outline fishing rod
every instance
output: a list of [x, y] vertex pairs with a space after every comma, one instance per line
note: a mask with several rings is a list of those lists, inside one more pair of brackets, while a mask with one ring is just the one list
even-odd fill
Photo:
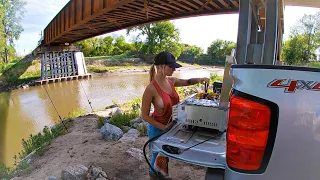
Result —
[[43, 86], [45, 90], [47, 95], [49, 98], [55, 110], [58, 115], [60, 120], [67, 132], [68, 132], [68, 130], [62, 119], [55, 106], [47, 90], [45, 86]]
[[88, 97], [84, 88], [81, 82], [82, 81], [79, 81], [81, 86], [83, 90], [85, 95], [90, 107], [91, 107], [92, 112], [94, 112], [93, 108], [92, 107], [91, 102]]

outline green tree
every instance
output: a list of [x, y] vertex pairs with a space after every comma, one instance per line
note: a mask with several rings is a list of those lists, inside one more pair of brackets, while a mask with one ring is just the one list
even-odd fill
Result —
[[114, 48], [113, 43], [113, 37], [111, 36], [106, 36], [105, 38], [104, 36], [102, 43], [101, 42], [102, 50], [104, 55], [111, 55], [112, 53]]
[[180, 55], [179, 60], [184, 61], [182, 62], [186, 62], [195, 63], [197, 59], [198, 58], [199, 58], [202, 53], [203, 55], [203, 51], [200, 47], [193, 45], [183, 44], [183, 50], [181, 54]]
[[207, 54], [209, 58], [210, 64], [220, 64], [218, 65], [224, 64], [224, 63], [226, 56], [230, 54], [232, 50], [232, 49], [236, 47], [236, 43], [235, 42], [218, 39], [218, 40], [213, 41], [207, 50]]
[[315, 14], [309, 15], [305, 14], [297, 23], [293, 28], [292, 26], [290, 39], [294, 40], [289, 43], [294, 46], [295, 46], [294, 42], [301, 43], [301, 40], [306, 46], [301, 46], [303, 52], [303, 56], [300, 60], [300, 62], [305, 63], [309, 62], [310, 60], [314, 60], [315, 56], [314, 53], [317, 48], [319, 48], [320, 44], [320, 11]]
[[127, 43], [124, 36], [120, 36], [115, 39], [115, 40], [113, 52], [114, 55], [117, 55], [133, 51], [134, 50], [134, 46], [129, 43]]
[[14, 46], [14, 41], [19, 39], [20, 35], [23, 31], [23, 27], [20, 23], [25, 11], [25, 7], [26, 3], [24, 0], [1, 0], [0, 3], [1, 8], [3, 12], [2, 22], [2, 26], [4, 29], [2, 33], [2, 37], [5, 39], [3, 47], [5, 51], [2, 51], [3, 55], [3, 61], [8, 64], [9, 54], [9, 50], [13, 48]]
[[138, 32], [137, 39], [142, 36], [145, 37], [145, 42], [142, 47], [141, 51], [146, 54], [155, 54], [160, 52], [166, 50], [170, 51], [175, 57], [179, 57], [181, 52], [182, 52], [182, 48], [180, 44], [178, 43], [180, 39], [180, 35], [179, 31], [172, 22], [167, 21], [163, 21], [165, 22], [152, 23], [127, 29], [127, 35], [128, 35], [133, 32]]
[[89, 40], [82, 40], [84, 41], [80, 41], [76, 43], [75, 44], [80, 47], [81, 51], [85, 54], [83, 55], [87, 57], [92, 56], [91, 53], [92, 49], [92, 45], [90, 44]]
[[297, 36], [291, 36], [291, 38], [284, 43], [282, 47], [281, 59], [287, 64], [290, 65], [300, 64], [306, 62], [306, 54], [305, 52], [308, 48], [308, 44], [305, 43], [307, 38], [307, 36], [299, 35], [295, 35]]

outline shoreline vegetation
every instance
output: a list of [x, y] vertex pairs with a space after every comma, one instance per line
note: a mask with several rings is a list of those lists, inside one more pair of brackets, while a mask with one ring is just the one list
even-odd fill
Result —
[[[65, 135], [69, 133], [64, 126], [66, 126], [69, 130], [73, 125], [74, 119], [77, 118], [92, 115], [92, 113], [88, 113], [85, 109], [81, 109], [70, 113], [67, 117], [63, 118], [63, 123], [59, 122], [51, 127], [45, 126], [42, 131], [36, 134], [32, 134], [26, 139], [22, 139], [22, 151], [13, 157], [14, 161], [13, 167], [9, 167], [5, 165], [0, 165], [0, 180], [5, 179], [6, 180], [14, 177], [22, 171], [26, 170], [29, 166], [30, 161], [32, 156], [36, 155], [40, 156], [44, 154], [51, 142], [58, 137]], [[126, 128], [134, 128], [139, 131], [141, 136], [147, 136], [147, 129], [146, 125], [140, 126], [131, 122], [133, 120], [140, 117], [140, 110], [141, 98], [136, 98], [119, 105], [118, 102], [114, 101], [113, 104], [102, 109], [96, 109], [95, 112], [101, 112], [109, 110], [113, 108], [119, 108], [121, 113], [111, 117], [112, 118], [107, 119], [104, 117], [97, 114], [93, 113], [97, 120], [96, 128], [99, 129], [107, 122], [121, 129], [125, 132], [129, 129]], [[190, 86], [186, 87], [177, 87], [176, 89], [181, 99], [196, 93], [203, 88], [200, 84]], [[211, 84], [215, 81], [223, 81], [222, 77], [215, 74], [211, 74], [210, 80]]]
[[[120, 54], [122, 55], [107, 56], [85, 57], [86, 64], [88, 73], [92, 74], [95, 76], [103, 76], [118, 75], [140, 73], [148, 73], [150, 66], [150, 58], [149, 60], [144, 57], [138, 57], [132, 54]], [[4, 65], [0, 65], [0, 91], [9, 91], [15, 89], [21, 88], [25, 88], [35, 85], [34, 81], [39, 79], [41, 75], [41, 63], [39, 58], [31, 56], [27, 56], [20, 60]], [[199, 69], [211, 67], [218, 68], [223, 68], [223, 66], [207, 65], [200, 65], [193, 63], [192, 64], [184, 62], [177, 61], [184, 66], [176, 71]], [[320, 68], [320, 62], [311, 62], [302, 66], [306, 66], [311, 67]]]
[[[150, 65], [149, 61], [144, 59], [144, 57], [137, 57], [131, 54], [120, 54], [122, 55], [107, 56], [85, 57], [86, 64], [88, 73], [92, 74], [95, 76], [102, 76], [119, 75], [139, 73], [146, 73], [149, 71]], [[8, 91], [21, 88], [25, 88], [35, 85], [35, 80], [38, 80], [41, 76], [41, 63], [39, 58], [32, 56], [27, 56], [19, 61], [13, 62], [6, 65], [0, 65], [0, 91]], [[217, 67], [213, 65], [205, 65], [201, 66], [197, 64], [190, 64], [179, 61], [183, 66], [182, 70], [185, 69], [191, 70], [192, 69], [198, 69], [208, 67]]]

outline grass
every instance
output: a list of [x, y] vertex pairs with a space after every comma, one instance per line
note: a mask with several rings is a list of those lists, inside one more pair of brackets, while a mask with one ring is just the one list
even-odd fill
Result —
[[134, 66], [130, 65], [124, 66], [110, 66], [112, 67], [106, 66], [102, 66], [88, 65], [87, 68], [88, 71], [98, 73], [113, 72], [121, 70], [132, 69], [138, 69], [136, 68], [148, 70], [150, 68], [147, 66]]
[[[118, 114], [112, 117], [111, 118], [109, 122], [109, 123], [118, 127], [124, 130], [124, 126], [129, 126], [127, 127], [135, 128], [132, 123], [131, 120], [132, 120], [139, 117], [140, 115], [140, 105], [142, 101], [142, 99], [140, 98], [136, 98], [132, 100], [131, 100], [119, 105], [119, 103], [118, 102], [114, 100], [113, 103], [113, 105], [105, 107], [108, 108], [115, 107], [119, 107], [123, 112], [122, 114]], [[104, 118], [100, 117], [99, 116], [97, 123], [97, 127], [100, 128], [104, 125]], [[141, 129], [141, 132], [144, 133], [144, 130]], [[136, 130], [140, 131], [139, 129]]]
[[17, 63], [7, 63], [9, 64], [0, 63], [0, 74], [1, 74], [11, 68], [12, 66], [16, 64]]
[[119, 107], [123, 110], [123, 114], [118, 114], [114, 116], [110, 119], [110, 124], [112, 124], [122, 129], [123, 129], [123, 126], [127, 126], [132, 127], [131, 120], [136, 118], [140, 116], [140, 105], [142, 101], [142, 99], [140, 98], [136, 98], [120, 105]]
[[87, 112], [86, 108], [82, 109], [75, 110], [69, 113], [67, 119], [73, 119], [74, 118], [83, 116], [87, 114]]
[[104, 122], [105, 119], [102, 117], [98, 117], [97, 123], [97, 127], [99, 130], [102, 126], [103, 128]]
[[32, 61], [24, 62], [20, 61], [15, 63], [10, 63], [6, 65], [2, 65], [1, 70], [1, 79], [11, 84], [12, 85], [16, 85], [31, 81], [32, 80], [37, 79], [41, 77], [41, 73], [40, 71], [41, 65], [40, 60], [36, 60]]
[[138, 113], [125, 113], [121, 114], [118, 114], [114, 116], [110, 119], [109, 123], [122, 129], [123, 130], [124, 128], [122, 127], [127, 126], [132, 127], [131, 120], [136, 118], [140, 116], [139, 115]]
[[6, 180], [12, 178], [12, 174], [13, 170], [5, 165], [0, 164], [0, 178], [1, 180], [4, 179]]
[[140, 136], [147, 136], [147, 132], [148, 128], [147, 130], [147, 125], [143, 123], [142, 124], [135, 127], [140, 133]]
[[311, 67], [320, 68], [320, 62], [310, 62], [309, 65]]
[[105, 56], [101, 56], [89, 57], [85, 57], [86, 62], [87, 61], [92, 60], [122, 60], [130, 58], [134, 58], [134, 54], [121, 54], [121, 55]]
[[[142, 102], [142, 98], [138, 97], [136, 98], [135, 98], [120, 105], [119, 104], [120, 109], [121, 109], [125, 112], [129, 113], [131, 112], [135, 112], [139, 111], [140, 107], [140, 105]], [[116, 100], [115, 102], [117, 103]]]

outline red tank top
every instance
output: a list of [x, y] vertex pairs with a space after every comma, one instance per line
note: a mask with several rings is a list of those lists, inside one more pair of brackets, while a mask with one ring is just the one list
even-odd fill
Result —
[[169, 79], [168, 81], [172, 89], [172, 93], [171, 95], [163, 91], [160, 87], [156, 81], [157, 80], [152, 80], [152, 82], [154, 85], [157, 91], [161, 97], [163, 101], [164, 105], [164, 109], [163, 113], [159, 113], [155, 110], [152, 115], [153, 118], [157, 121], [163, 124], [167, 124], [171, 117], [173, 109], [172, 110], [173, 105], [175, 105], [179, 103], [179, 96], [176, 91], [172, 82]]

